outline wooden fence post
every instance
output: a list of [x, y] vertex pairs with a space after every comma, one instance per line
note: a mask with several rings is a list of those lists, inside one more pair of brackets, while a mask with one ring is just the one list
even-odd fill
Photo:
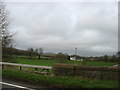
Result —
[[20, 70], [21, 72], [22, 68], [20, 65]]
[[101, 79], [103, 79], [103, 70], [101, 70], [100, 80]]
[[47, 75], [49, 75], [49, 70], [47, 68]]
[[4, 69], [4, 64], [2, 64], [2, 69]]
[[38, 71], [38, 68], [35, 68], [36, 71]]
[[73, 75], [74, 77], [76, 72], [75, 68], [75, 64], [73, 67]]

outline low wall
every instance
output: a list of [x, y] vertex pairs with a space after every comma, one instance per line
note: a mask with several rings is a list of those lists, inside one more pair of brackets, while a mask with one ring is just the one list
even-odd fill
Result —
[[53, 67], [53, 69], [54, 75], [65, 76], [81, 76], [87, 78], [85, 77], [89, 78], [96, 79], [94, 78], [101, 79], [114, 80], [118, 80], [118, 75], [120, 71], [120, 68], [116, 67], [101, 66], [90, 66], [80, 65], [82, 66], [78, 65], [64, 64], [55, 64]]

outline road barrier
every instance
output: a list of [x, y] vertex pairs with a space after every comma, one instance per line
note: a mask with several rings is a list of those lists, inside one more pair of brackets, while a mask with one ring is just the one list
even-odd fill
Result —
[[[52, 67], [51, 66], [27, 65], [27, 64], [16, 64], [16, 63], [7, 63], [7, 62], [0, 62], [0, 65], [2, 65], [2, 69], [4, 69], [5, 68], [5, 66], [18, 66], [20, 71], [22, 70], [22, 67], [30, 67], [30, 68], [34, 68], [36, 73], [43, 73], [43, 71], [46, 71], [46, 74], [49, 74], [49, 70], [52, 70]], [[38, 69], [43, 69], [41, 71], [38, 71]], [[45, 72], [44, 73], [45, 73]]]

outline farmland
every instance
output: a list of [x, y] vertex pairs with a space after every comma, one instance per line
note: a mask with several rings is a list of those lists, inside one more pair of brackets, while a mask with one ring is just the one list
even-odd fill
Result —
[[[40, 59], [42, 60], [36, 59], [29, 59], [17, 58], [13, 58], [15, 59], [6, 60], [8, 59], [2, 61], [4, 61], [14, 63], [26, 64], [35, 65], [48, 66], [52, 66], [56, 63], [60, 63], [59, 62], [58, 60], [51, 60], [53, 59], [49, 60], [44, 60]], [[101, 62], [95, 61], [88, 61], [84, 62], [85, 65], [98, 66], [112, 66], [118, 63], [116, 62], [105, 62], [99, 61]], [[84, 64], [80, 61], [76, 61], [66, 60], [64, 63], [71, 64], [75, 64], [80, 65]]]
[[[108, 80], [92, 79], [88, 78], [84, 78], [80, 76], [79, 77], [77, 76], [56, 76], [52, 74], [53, 72], [53, 70], [50, 70], [50, 75], [43, 75], [34, 73], [35, 68], [22, 67], [22, 71], [19, 70], [19, 67], [13, 67], [8, 66], [8, 68], [6, 65], [5, 69], [3, 69], [2, 73], [4, 77], [2, 78], [12, 78], [16, 80], [19, 80], [36, 84], [42, 84], [46, 86], [52, 87], [63, 88], [71, 87], [76, 88], [118, 88], [118, 81], [114, 80], [110, 81]], [[112, 66], [118, 63], [116, 62], [111, 62], [95, 61], [78, 61], [64, 60], [60, 59], [62, 60], [46, 59], [48, 60], [44, 59], [37, 59], [36, 57], [29, 59], [24, 56], [16, 56], [18, 57], [13, 56], [12, 58], [7, 58], [2, 60], [5, 62], [7, 62], [21, 64], [35, 65], [46, 66], [52, 66], [56, 63], [60, 63], [60, 62], [62, 63], [78, 65], [96, 66]], [[22, 77], [19, 77], [20, 76]]]

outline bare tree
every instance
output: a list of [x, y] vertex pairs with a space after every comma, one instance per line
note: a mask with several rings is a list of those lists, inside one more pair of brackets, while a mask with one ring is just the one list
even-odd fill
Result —
[[115, 61], [120, 62], [120, 51], [118, 51], [116, 55], [117, 56], [117, 60]]
[[108, 55], [104, 55], [104, 57], [103, 57], [105, 62], [109, 61], [108, 60]]
[[14, 46], [13, 45], [13, 39], [12, 38], [14, 34], [12, 34], [8, 31], [8, 27], [10, 23], [9, 22], [8, 13], [5, 7], [5, 4], [0, 0], [0, 42], [2, 45], [2, 51], [4, 56], [7, 52], [7, 48]]
[[114, 54], [112, 57], [112, 62], [115, 62], [116, 58], [116, 56]]
[[120, 52], [119, 50], [116, 54], [119, 58], [120, 56]]
[[42, 48], [38, 48], [35, 50], [39, 60], [40, 58], [41, 60], [41, 56], [43, 53], [43, 49]]
[[29, 48], [28, 50], [28, 54], [30, 58], [31, 59], [34, 52], [34, 49], [33, 48]]

